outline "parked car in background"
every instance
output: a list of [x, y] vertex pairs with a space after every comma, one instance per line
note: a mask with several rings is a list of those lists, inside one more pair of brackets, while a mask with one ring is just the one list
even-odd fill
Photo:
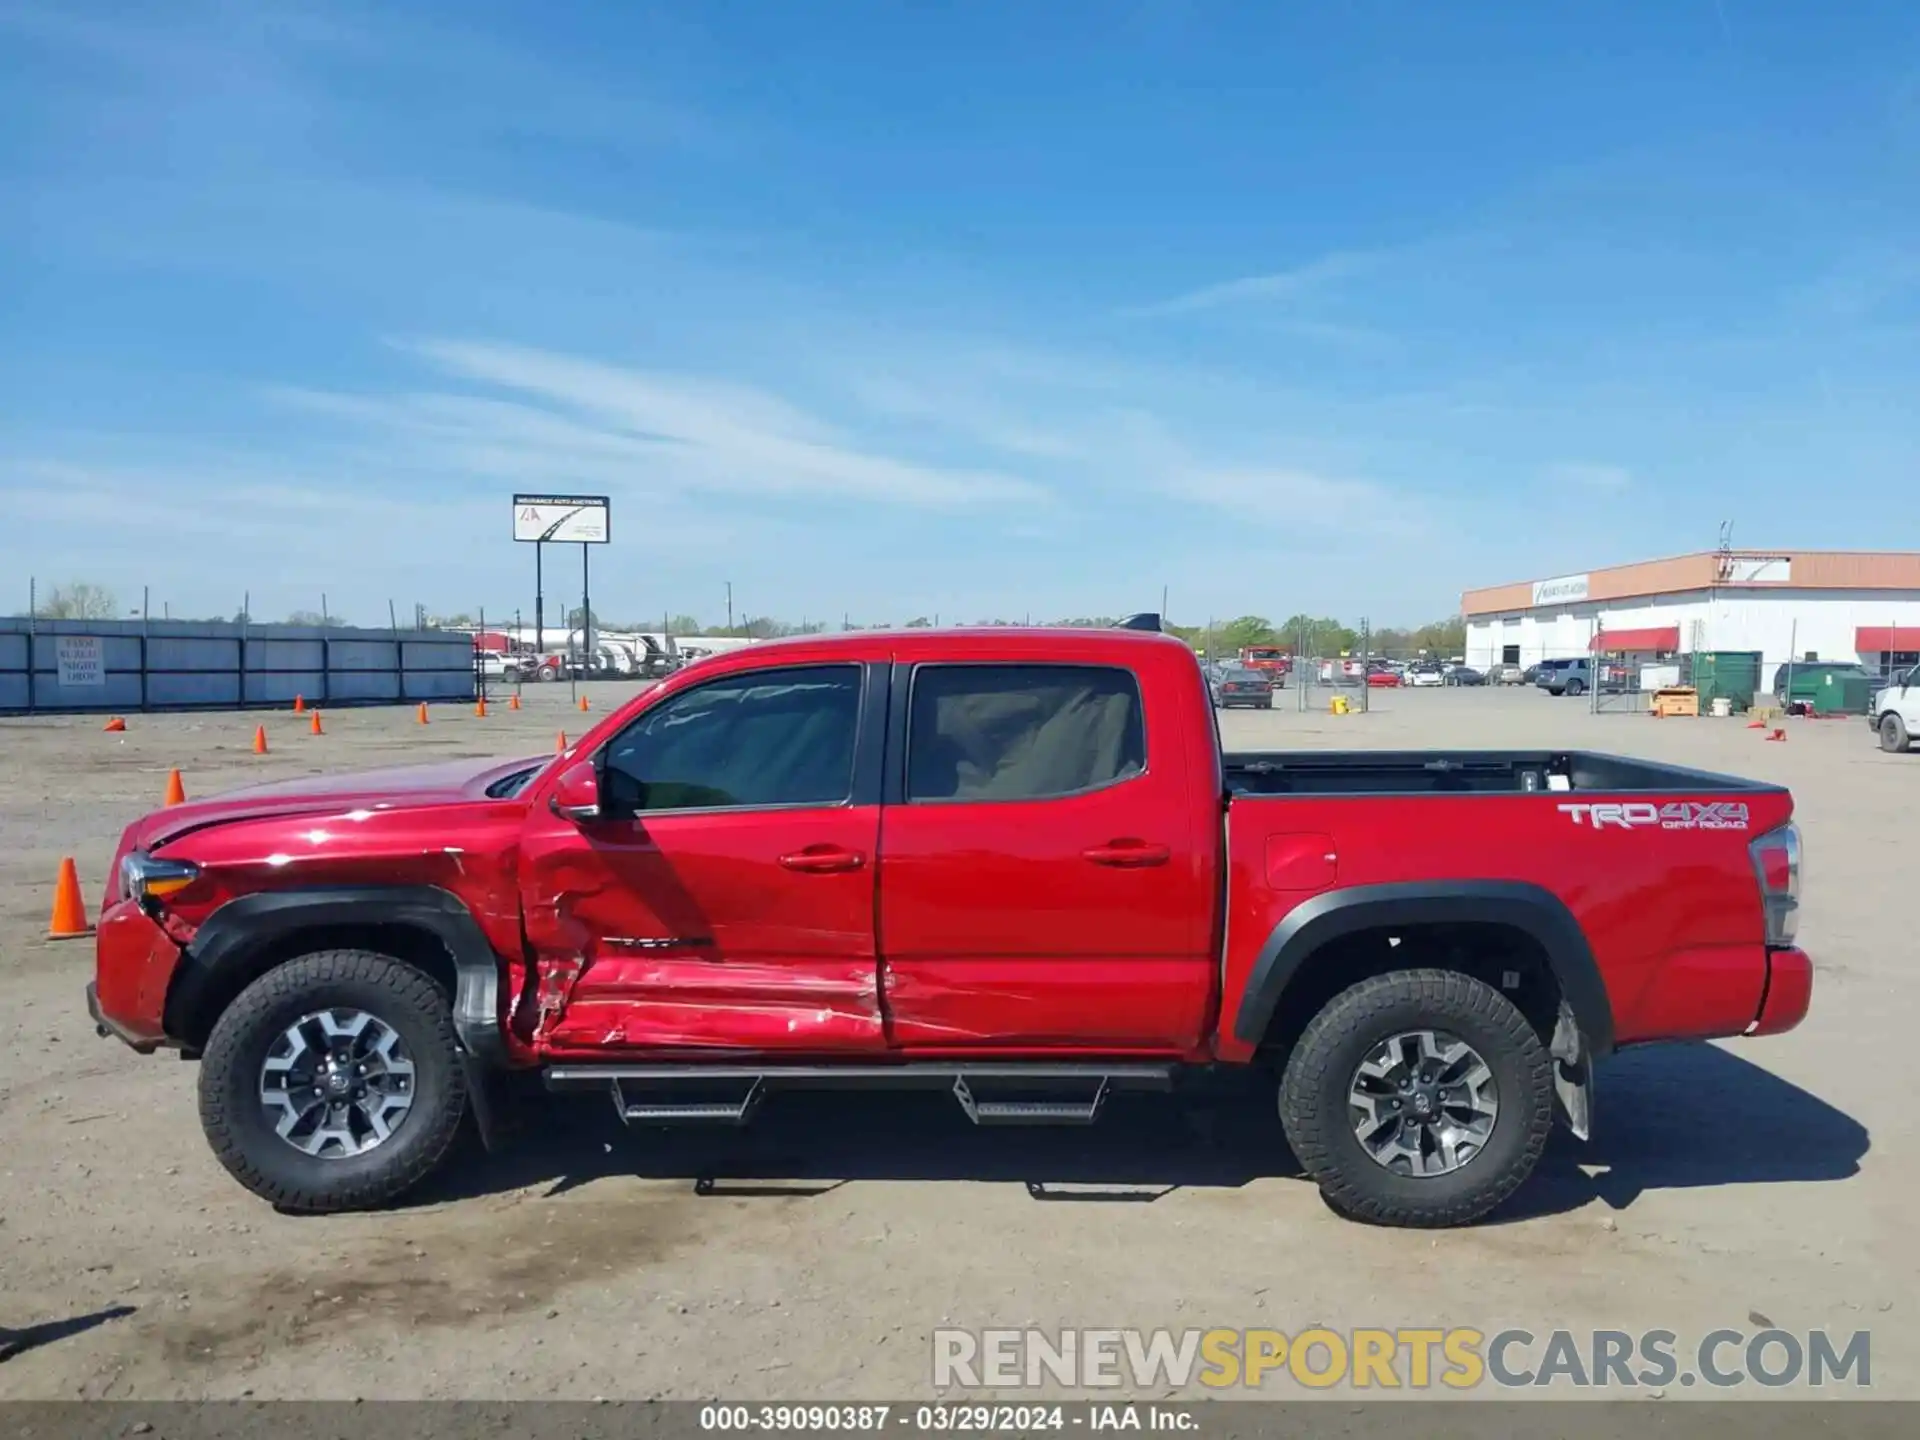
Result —
[[1486, 685], [1488, 677], [1482, 672], [1464, 664], [1458, 664], [1450, 667], [1443, 672], [1443, 680], [1446, 685], [1468, 687]]
[[1550, 689], [1556, 676], [1567, 667], [1584, 663], [1583, 659], [1565, 658], [1542, 660], [1533, 669], [1534, 679], [1533, 683], [1539, 688], [1545, 690]]
[[1291, 672], [1293, 661], [1290, 654], [1279, 648], [1267, 646], [1252, 646], [1241, 649], [1239, 663], [1262, 674], [1274, 689], [1284, 688], [1287, 675]]
[[1420, 688], [1440, 686], [1445, 683], [1445, 676], [1439, 667], [1431, 665], [1416, 665], [1408, 669], [1403, 677], [1404, 683], [1412, 687]]
[[1920, 736], [1920, 665], [1898, 675], [1873, 695], [1869, 716], [1884, 751], [1891, 753], [1906, 753], [1916, 736]]
[[1366, 685], [1372, 688], [1398, 688], [1403, 684], [1401, 672], [1391, 668], [1382, 667], [1371, 670], [1366, 677]]
[[1272, 710], [1274, 685], [1270, 675], [1238, 662], [1222, 662], [1211, 669], [1209, 684], [1214, 706], [1220, 710], [1241, 706]]
[[1502, 686], [1527, 684], [1532, 683], [1531, 675], [1516, 663], [1503, 663], [1493, 667], [1486, 677], [1489, 683]]
[[483, 679], [509, 681], [523, 674], [523, 667], [518, 657], [491, 651], [476, 651], [475, 662], [477, 672]]
[[1596, 665], [1590, 659], [1582, 658], [1561, 663], [1546, 679], [1544, 687], [1552, 696], [1579, 696], [1597, 688], [1606, 693], [1622, 693], [1630, 688], [1631, 679], [1630, 672], [1624, 664], [1605, 662]]

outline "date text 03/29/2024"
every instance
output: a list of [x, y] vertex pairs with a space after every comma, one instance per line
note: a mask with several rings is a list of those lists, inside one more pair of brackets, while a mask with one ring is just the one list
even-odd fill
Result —
[[705, 1405], [700, 1408], [699, 1427], [703, 1432], [753, 1434], [908, 1431], [913, 1433], [1018, 1434], [1080, 1430], [1102, 1432], [1126, 1431], [1197, 1432], [1200, 1419], [1194, 1407], [1135, 1403], [1027, 1404], [959, 1404], [901, 1405]]

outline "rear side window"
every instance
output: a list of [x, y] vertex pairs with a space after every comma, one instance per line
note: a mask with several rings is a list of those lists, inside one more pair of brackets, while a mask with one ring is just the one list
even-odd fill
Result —
[[906, 791], [908, 801], [1012, 801], [1057, 798], [1095, 789], [1144, 773], [1147, 758], [1139, 683], [1130, 671], [1113, 667], [1024, 665], [930, 665], [915, 670], [910, 701]]

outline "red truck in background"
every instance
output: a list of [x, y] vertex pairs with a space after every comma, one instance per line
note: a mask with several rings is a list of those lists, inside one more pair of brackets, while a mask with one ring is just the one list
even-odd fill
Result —
[[1242, 648], [1239, 659], [1243, 665], [1267, 675], [1272, 689], [1284, 689], [1287, 676], [1292, 672], [1293, 658], [1288, 652], [1272, 646], [1251, 646]]
[[1288, 1142], [1337, 1210], [1366, 1221], [1427, 1227], [1468, 1222], [1496, 1206], [1532, 1172], [1556, 1113], [1586, 1135], [1595, 1062], [1623, 1044], [1783, 1032], [1807, 1013], [1812, 967], [1794, 943], [1801, 845], [1784, 789], [1603, 754], [1501, 752], [1223, 752], [1200, 663], [1174, 638], [1123, 630], [858, 633], [763, 644], [686, 669], [609, 716], [562, 756], [298, 780], [165, 809], [128, 828], [114, 863], [87, 1001], [102, 1033], [199, 1057], [200, 1117], [214, 1152], [243, 1185], [289, 1210], [331, 1211], [386, 1203], [437, 1168], [468, 1114], [491, 1136], [500, 1086], [519, 1072], [556, 1091], [597, 1090], [632, 1124], [741, 1123], [778, 1087], [938, 1087], [980, 1124], [1088, 1124], [1116, 1089], [1173, 1087], [1203, 1066], [1270, 1066]]

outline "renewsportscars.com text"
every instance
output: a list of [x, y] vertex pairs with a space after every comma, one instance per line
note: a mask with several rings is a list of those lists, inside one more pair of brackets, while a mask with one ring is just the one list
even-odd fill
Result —
[[1720, 1329], [1686, 1343], [1674, 1332], [1481, 1330], [1463, 1327], [1331, 1329], [1317, 1326], [1292, 1333], [1269, 1329], [1139, 1330], [937, 1329], [933, 1334], [933, 1384], [941, 1388], [1012, 1390], [1047, 1386], [1080, 1389], [1173, 1387], [1351, 1389], [1596, 1388], [1871, 1387], [1871, 1334]]

